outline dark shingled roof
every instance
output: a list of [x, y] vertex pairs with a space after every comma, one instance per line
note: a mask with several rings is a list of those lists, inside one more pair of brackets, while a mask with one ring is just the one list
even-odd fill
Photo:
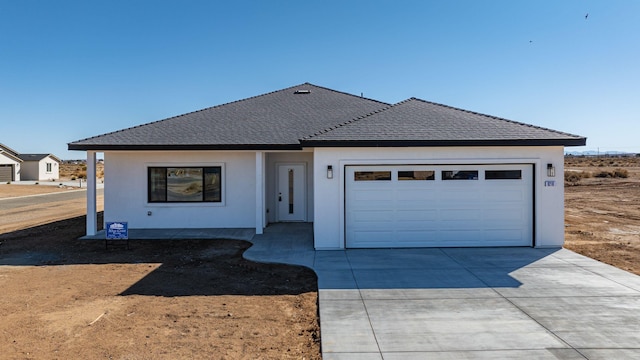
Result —
[[433, 103], [413, 98], [393, 105], [305, 83], [285, 89], [110, 133], [70, 143], [69, 150], [164, 150], [251, 149], [261, 150], [278, 149], [299, 149], [305, 146], [461, 146], [554, 145], [577, 146], [586, 144], [586, 138]]
[[62, 161], [55, 156], [51, 154], [19, 154], [17, 155], [21, 160], [26, 161], [39, 161], [49, 156], [58, 162]]
[[178, 149], [275, 149], [300, 148], [300, 139], [308, 135], [380, 109], [390, 105], [381, 102], [352, 95], [306, 83], [300, 85], [254, 97], [217, 106], [151, 123], [70, 143], [69, 150], [147, 149], [151, 150]]
[[347, 122], [327, 131], [321, 131], [302, 140], [306, 146], [403, 146], [457, 146], [528, 145], [584, 145], [586, 138], [557, 131], [451, 107], [414, 98], [411, 98], [378, 112]]

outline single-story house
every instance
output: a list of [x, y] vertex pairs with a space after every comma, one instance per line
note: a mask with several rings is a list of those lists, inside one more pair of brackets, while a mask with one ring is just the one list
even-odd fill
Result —
[[413, 98], [391, 104], [306, 83], [300, 85], [146, 124], [69, 143], [69, 150], [86, 150], [89, 169], [87, 235], [96, 234], [95, 193], [95, 152], [104, 152], [105, 167], [104, 221], [127, 221], [130, 228], [254, 228], [259, 235], [270, 222], [313, 222], [315, 249], [490, 246], [560, 247], [564, 241], [563, 159], [565, 146], [583, 146], [587, 139], [583, 137]]
[[18, 154], [17, 156], [23, 161], [21, 175], [21, 180], [34, 180], [38, 181], [45, 180], [54, 180], [59, 178], [59, 173], [61, 161], [59, 158], [52, 154]]
[[16, 151], [0, 143], [0, 183], [6, 183], [14, 181], [20, 181], [20, 168], [22, 161], [17, 155]]

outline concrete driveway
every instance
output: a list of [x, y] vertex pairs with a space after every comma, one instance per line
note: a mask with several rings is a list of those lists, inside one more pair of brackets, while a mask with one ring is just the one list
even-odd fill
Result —
[[401, 249], [326, 251], [313, 251], [308, 232], [302, 225], [297, 231], [284, 231], [277, 227], [253, 238], [254, 246], [245, 253], [246, 258], [260, 261], [285, 262], [309, 266], [318, 273], [322, 349], [323, 359], [554, 359], [640, 359], [640, 277], [563, 249], [501, 248]]

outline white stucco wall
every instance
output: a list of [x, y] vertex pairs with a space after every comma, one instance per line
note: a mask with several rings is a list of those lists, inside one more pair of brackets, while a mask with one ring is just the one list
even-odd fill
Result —
[[[46, 157], [46, 158], [40, 161], [41, 176], [40, 180], [44, 180], [59, 179], [59, 174], [60, 164], [54, 159], [50, 157]], [[51, 171], [49, 172], [46, 171], [46, 163], [51, 163]]]
[[[40, 180], [38, 181], [54, 180], [59, 178], [59, 163], [55, 160], [50, 157], [46, 157], [38, 161], [24, 161], [22, 164], [21, 179], [24, 180]], [[49, 172], [46, 171], [46, 164], [51, 162], [51, 171]]]
[[[105, 221], [128, 221], [130, 228], [251, 228], [256, 225], [256, 159], [255, 152], [190, 151], [122, 152], [113, 151], [104, 153], [105, 163]], [[223, 203], [147, 203], [147, 168], [151, 166], [223, 166]]]
[[[534, 225], [535, 233], [534, 240], [537, 247], [558, 247], [564, 244], [564, 188], [563, 176], [564, 154], [562, 145], [548, 147], [475, 147], [443, 148], [316, 148], [314, 152], [314, 196], [315, 200], [314, 233], [316, 249], [344, 249], [344, 167], [348, 165], [363, 164], [381, 165], [404, 164], [477, 164], [500, 163], [527, 163], [534, 164]], [[552, 178], [547, 177], [547, 163], [554, 164], [556, 176]], [[326, 170], [328, 165], [332, 165], [334, 170], [334, 179], [327, 179]], [[554, 181], [553, 186], [549, 183], [545, 181]]]

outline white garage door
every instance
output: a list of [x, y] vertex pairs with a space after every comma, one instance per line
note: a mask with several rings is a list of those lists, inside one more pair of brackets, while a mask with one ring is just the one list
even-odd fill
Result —
[[533, 246], [533, 166], [529, 164], [496, 164], [492, 165], [346, 166], [345, 190], [346, 244], [347, 248], [414, 247], [514, 246]]

